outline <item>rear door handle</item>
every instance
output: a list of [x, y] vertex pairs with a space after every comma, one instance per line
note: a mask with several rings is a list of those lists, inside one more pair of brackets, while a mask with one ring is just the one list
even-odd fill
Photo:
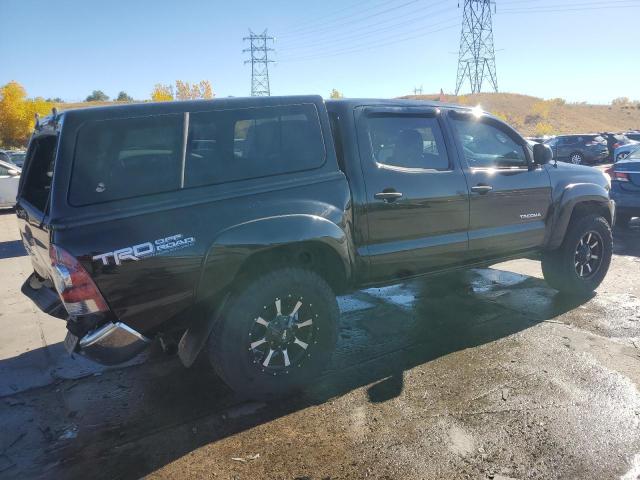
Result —
[[489, 185], [480, 184], [471, 188], [472, 192], [473, 192], [481, 194], [486, 194], [493, 190], [493, 187]]
[[404, 195], [400, 192], [392, 191], [384, 191], [375, 194], [374, 197], [379, 200], [382, 200], [388, 203], [396, 200], [400, 198]]

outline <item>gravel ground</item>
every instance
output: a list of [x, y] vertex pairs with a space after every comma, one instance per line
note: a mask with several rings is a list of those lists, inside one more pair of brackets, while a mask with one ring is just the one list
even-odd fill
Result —
[[387, 478], [499, 478], [640, 479], [640, 223], [615, 232], [616, 252], [609, 275], [594, 298], [578, 301], [562, 297], [543, 283], [538, 262], [523, 260], [469, 272], [464, 283], [439, 278], [362, 291], [339, 299], [342, 313], [339, 345], [331, 367], [312, 387], [297, 397], [268, 404], [249, 402], [235, 396], [202, 365], [188, 370], [154, 346], [146, 357], [124, 368], [104, 369], [65, 356], [60, 344], [65, 324], [40, 313], [16, 292], [29, 271], [28, 258], [22, 255], [12, 215], [0, 215], [1, 326], [0, 343], [0, 478], [179, 478], [273, 478], [292, 479]]

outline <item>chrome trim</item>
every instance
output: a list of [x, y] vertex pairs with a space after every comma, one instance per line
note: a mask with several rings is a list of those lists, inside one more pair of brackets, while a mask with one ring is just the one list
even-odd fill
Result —
[[189, 129], [189, 121], [190, 115], [189, 111], [184, 113], [183, 134], [182, 153], [181, 164], [180, 189], [184, 188], [185, 178], [186, 158], [187, 148]]
[[124, 323], [119, 322], [115, 323], [109, 322], [101, 327], [85, 335], [79, 342], [80, 351], [86, 356], [99, 363], [110, 365], [125, 362], [131, 359], [147, 347], [151, 340], [145, 337], [141, 334]]

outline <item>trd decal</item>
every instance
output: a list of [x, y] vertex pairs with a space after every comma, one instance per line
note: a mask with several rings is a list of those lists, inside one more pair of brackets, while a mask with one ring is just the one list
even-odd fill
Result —
[[164, 238], [158, 239], [152, 242], [146, 242], [136, 245], [93, 256], [92, 260], [102, 260], [103, 265], [108, 265], [111, 256], [116, 265], [121, 265], [122, 261], [129, 260], [137, 261], [143, 258], [162, 254], [190, 247], [195, 244], [195, 237], [186, 237], [181, 234], [177, 234]]

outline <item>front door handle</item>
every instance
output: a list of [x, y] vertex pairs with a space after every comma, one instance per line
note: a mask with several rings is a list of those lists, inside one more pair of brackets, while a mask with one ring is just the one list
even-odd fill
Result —
[[389, 203], [394, 201], [400, 198], [404, 195], [400, 192], [392, 191], [384, 191], [375, 194], [374, 197], [379, 200], [383, 200], [385, 202]]
[[472, 192], [482, 194], [486, 194], [493, 190], [493, 187], [489, 185], [484, 184], [480, 184], [471, 188]]

